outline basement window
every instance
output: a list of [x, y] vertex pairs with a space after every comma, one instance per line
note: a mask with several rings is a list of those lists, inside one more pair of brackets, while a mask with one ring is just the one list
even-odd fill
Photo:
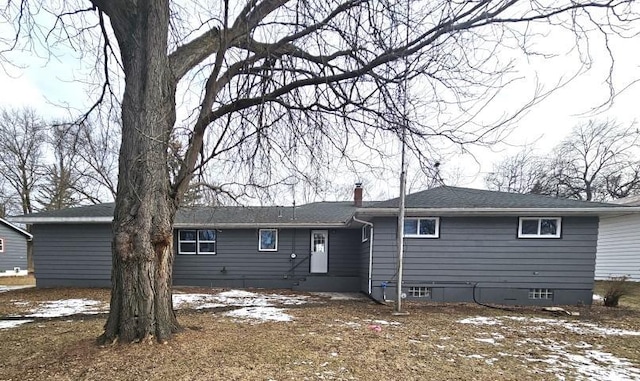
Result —
[[439, 217], [422, 217], [420, 218], [405, 218], [404, 225], [404, 237], [425, 238], [439, 238]]
[[178, 230], [178, 254], [216, 254], [216, 231], [207, 229], [198, 230], [192, 229], [194, 230]]
[[427, 287], [419, 286], [417, 287], [409, 287], [408, 292], [408, 296], [414, 298], [430, 298], [431, 296], [431, 288]]
[[561, 217], [519, 217], [518, 238], [561, 238]]
[[528, 298], [530, 299], [539, 300], [544, 299], [548, 300], [553, 299], [553, 290], [550, 289], [534, 288], [533, 289], [529, 289]]

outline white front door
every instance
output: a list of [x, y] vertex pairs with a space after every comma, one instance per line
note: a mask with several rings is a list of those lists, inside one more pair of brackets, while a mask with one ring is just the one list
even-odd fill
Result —
[[311, 273], [328, 273], [328, 230], [311, 230], [311, 247], [310, 270]]

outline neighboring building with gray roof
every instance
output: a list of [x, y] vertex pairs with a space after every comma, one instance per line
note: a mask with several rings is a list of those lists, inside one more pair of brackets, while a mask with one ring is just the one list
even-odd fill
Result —
[[26, 275], [28, 268], [27, 254], [28, 246], [28, 242], [32, 240], [32, 235], [23, 229], [1, 218], [0, 219], [0, 275]]
[[[472, 301], [505, 304], [591, 304], [599, 217], [639, 212], [640, 208], [602, 203], [583, 202], [536, 195], [525, 195], [452, 187], [439, 187], [406, 196], [405, 251], [403, 293], [410, 299], [440, 301]], [[379, 300], [392, 299], [397, 284], [396, 253], [397, 199], [363, 203], [361, 186], [356, 186], [353, 202], [320, 202], [291, 207], [194, 207], [181, 209], [176, 216], [174, 240], [174, 284], [225, 287], [259, 287], [325, 291], [362, 291]], [[108, 286], [110, 282], [112, 203], [15, 217], [14, 221], [32, 224], [36, 280], [38, 286]]]

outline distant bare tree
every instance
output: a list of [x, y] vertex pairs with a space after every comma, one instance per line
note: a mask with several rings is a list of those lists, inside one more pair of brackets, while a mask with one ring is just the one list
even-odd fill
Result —
[[493, 165], [493, 169], [485, 178], [485, 183], [488, 189], [497, 191], [521, 193], [539, 193], [538, 188], [542, 182], [544, 184], [547, 175], [546, 170], [547, 166], [546, 159], [535, 154], [534, 148], [527, 147], [514, 155], [505, 158]]
[[613, 121], [591, 121], [574, 127], [570, 134], [557, 145], [547, 157], [534, 155], [532, 149], [525, 149], [514, 156], [505, 159], [495, 166], [493, 172], [485, 178], [487, 186], [491, 189], [525, 193], [535, 193], [591, 201], [602, 201], [624, 197], [636, 193], [640, 193], [640, 133], [635, 125], [623, 126]]
[[19, 201], [18, 209], [24, 214], [33, 212], [35, 192], [44, 171], [44, 152], [46, 140], [46, 125], [33, 109], [26, 108], [19, 110], [1, 109], [0, 114], [0, 174], [4, 179], [8, 188], [16, 195]]
[[121, 136], [120, 120], [105, 120], [105, 117], [85, 121], [77, 129], [77, 147], [78, 153], [77, 164], [83, 174], [75, 191], [82, 194], [85, 199], [92, 203], [97, 203], [115, 199], [117, 188], [118, 154]]
[[47, 210], [58, 210], [79, 204], [80, 199], [75, 191], [78, 187], [79, 178], [83, 175], [78, 170], [77, 163], [79, 156], [78, 147], [78, 137], [77, 126], [71, 125], [68, 126], [57, 123], [53, 123], [49, 130], [47, 137], [48, 143], [52, 150], [53, 161], [44, 166], [42, 180], [38, 188], [38, 196], [37, 201], [42, 205], [42, 209]]
[[639, 190], [640, 180], [639, 174], [640, 164], [640, 133], [635, 125], [623, 126], [613, 121], [592, 121], [576, 126], [567, 138], [562, 141], [555, 151], [551, 167], [552, 176], [550, 184], [556, 186], [560, 196], [590, 201], [601, 201], [614, 198], [624, 197]]

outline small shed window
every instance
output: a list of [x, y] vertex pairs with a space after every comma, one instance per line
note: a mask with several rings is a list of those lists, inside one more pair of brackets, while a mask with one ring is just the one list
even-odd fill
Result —
[[439, 238], [439, 217], [422, 217], [420, 218], [406, 218], [404, 222], [404, 236], [407, 237], [432, 238]]
[[259, 229], [259, 251], [277, 251], [278, 245], [278, 229]]
[[0, 238], [0, 253], [3, 253], [4, 251], [4, 239], [2, 238]]
[[178, 254], [216, 254], [216, 231], [207, 229], [199, 230], [192, 229], [194, 230], [178, 230]]
[[560, 238], [561, 234], [561, 217], [519, 217], [518, 236], [520, 238]]

